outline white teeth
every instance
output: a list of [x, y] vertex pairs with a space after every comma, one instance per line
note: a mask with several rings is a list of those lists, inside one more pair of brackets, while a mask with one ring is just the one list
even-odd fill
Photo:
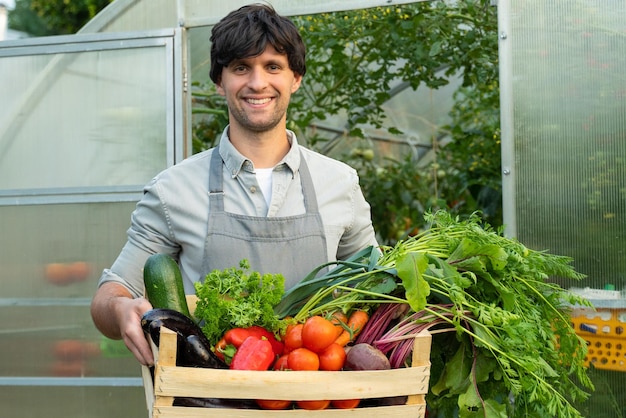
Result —
[[258, 105], [264, 104], [269, 102], [272, 99], [270, 98], [265, 98], [263, 99], [247, 99], [247, 102], [251, 104]]

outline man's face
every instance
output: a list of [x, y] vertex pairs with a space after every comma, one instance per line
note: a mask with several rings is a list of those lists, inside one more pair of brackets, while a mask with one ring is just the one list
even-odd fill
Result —
[[230, 116], [230, 125], [238, 124], [242, 129], [258, 133], [270, 130], [280, 124], [286, 124], [286, 113], [291, 94], [299, 88], [303, 76], [295, 74], [289, 67], [287, 56], [279, 53], [269, 44], [264, 52], [258, 56], [235, 60], [223, 69], [220, 81], [217, 85], [217, 91], [226, 98]]

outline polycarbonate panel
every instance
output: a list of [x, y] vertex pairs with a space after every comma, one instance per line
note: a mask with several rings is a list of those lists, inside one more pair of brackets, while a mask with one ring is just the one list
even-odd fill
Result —
[[[577, 406], [585, 417], [619, 418], [626, 416], [626, 335], [626, 245], [626, 71], [626, 4], [622, 1], [582, 1], [509, 0], [500, 2], [501, 74], [504, 184], [505, 188], [505, 222], [514, 222], [511, 229], [521, 242], [532, 248], [572, 257], [575, 268], [588, 277], [578, 283], [557, 281], [564, 286], [581, 288], [598, 310], [597, 316], [586, 316], [592, 327], [577, 329], [589, 344], [590, 375], [596, 388], [590, 399]], [[584, 331], [597, 329], [596, 333]]]
[[626, 8], [621, 1], [591, 1], [547, 2], [537, 1], [511, 2], [511, 32], [515, 149], [517, 231], [519, 239], [532, 247], [574, 257], [577, 269], [589, 276], [585, 285], [602, 288], [611, 283], [621, 290], [626, 284], [626, 117]]
[[144, 31], [149, 30], [175, 28], [179, 26], [178, 9], [178, 4], [179, 0], [116, 0], [105, 8], [82, 28], [78, 33]]
[[63, 377], [140, 377], [140, 370], [136, 361], [122, 345], [102, 337], [91, 321], [89, 306], [103, 269], [110, 267], [126, 240], [126, 231], [135, 202], [116, 203], [0, 206], [0, 219], [7, 220], [0, 223], [0, 234], [4, 244], [0, 253], [0, 280], [2, 287], [0, 298], [0, 379], [24, 377], [45, 379]]
[[54, 418], [143, 418], [148, 417], [143, 387], [97, 386], [36, 386], [27, 388], [23, 386], [3, 387], [0, 391], [0, 403], [2, 407], [2, 416], [9, 418], [33, 418], [37, 417]]
[[166, 48], [166, 40], [141, 47], [128, 48], [121, 42], [98, 49], [84, 46], [84, 50], [64, 52], [63, 44], [56, 46], [56, 53], [34, 51], [32, 55], [5, 56], [0, 58], [0, 88], [3, 92], [3, 111], [0, 117], [0, 189], [10, 190], [134, 186], [138, 189], [168, 164], [166, 142], [174, 130], [167, 123], [172, 104], [171, 51]]

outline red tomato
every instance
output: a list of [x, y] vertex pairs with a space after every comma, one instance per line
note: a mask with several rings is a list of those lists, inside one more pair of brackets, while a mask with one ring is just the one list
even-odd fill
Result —
[[262, 400], [260, 399], [256, 401], [260, 408], [268, 410], [282, 410], [286, 409], [290, 407], [293, 401], [285, 400]]
[[337, 337], [337, 329], [333, 323], [322, 316], [312, 316], [306, 320], [302, 329], [302, 343], [304, 347], [309, 349], [314, 352], [318, 353], [322, 351], [335, 341]]
[[333, 400], [332, 399], [331, 404], [334, 408], [341, 409], [351, 409], [355, 408], [359, 405], [360, 401], [360, 399], [346, 399], [344, 400]]
[[342, 369], [345, 362], [346, 356], [345, 348], [336, 343], [332, 343], [331, 345], [318, 354], [320, 363], [319, 369], [327, 371], [337, 371]]
[[328, 408], [330, 404], [330, 400], [311, 400], [309, 401], [296, 401], [297, 406], [303, 409], [312, 410], [320, 410]]
[[292, 351], [297, 348], [301, 348], [303, 345], [302, 340], [302, 336], [303, 324], [296, 324], [288, 329], [283, 339], [284, 347], [284, 353], [288, 353]]
[[282, 371], [287, 370], [289, 369], [288, 364], [288, 355], [283, 355], [276, 360], [273, 366], [273, 370], [278, 370]]
[[312, 351], [308, 349], [301, 347], [302, 348], [297, 348], [289, 353], [287, 360], [288, 368], [292, 370], [300, 371], [307, 370], [319, 370], [319, 365], [320, 363], [318, 355]]

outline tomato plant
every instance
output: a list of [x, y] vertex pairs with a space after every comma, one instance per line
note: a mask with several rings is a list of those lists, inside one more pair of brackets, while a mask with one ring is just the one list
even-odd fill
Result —
[[333, 323], [322, 316], [316, 315], [307, 319], [304, 324], [302, 330], [302, 345], [307, 348], [316, 353], [319, 353], [334, 342], [337, 336], [337, 329]]
[[346, 353], [344, 347], [336, 343], [332, 343], [332, 344], [322, 351], [319, 355], [319, 363], [320, 361], [319, 369], [327, 371], [337, 371], [342, 369], [345, 362], [346, 357]]
[[288, 367], [289, 369], [299, 371], [308, 370], [312, 371], [319, 370], [320, 361], [318, 355], [312, 351], [306, 348], [302, 347], [301, 348], [297, 348], [289, 353], [287, 361]]

